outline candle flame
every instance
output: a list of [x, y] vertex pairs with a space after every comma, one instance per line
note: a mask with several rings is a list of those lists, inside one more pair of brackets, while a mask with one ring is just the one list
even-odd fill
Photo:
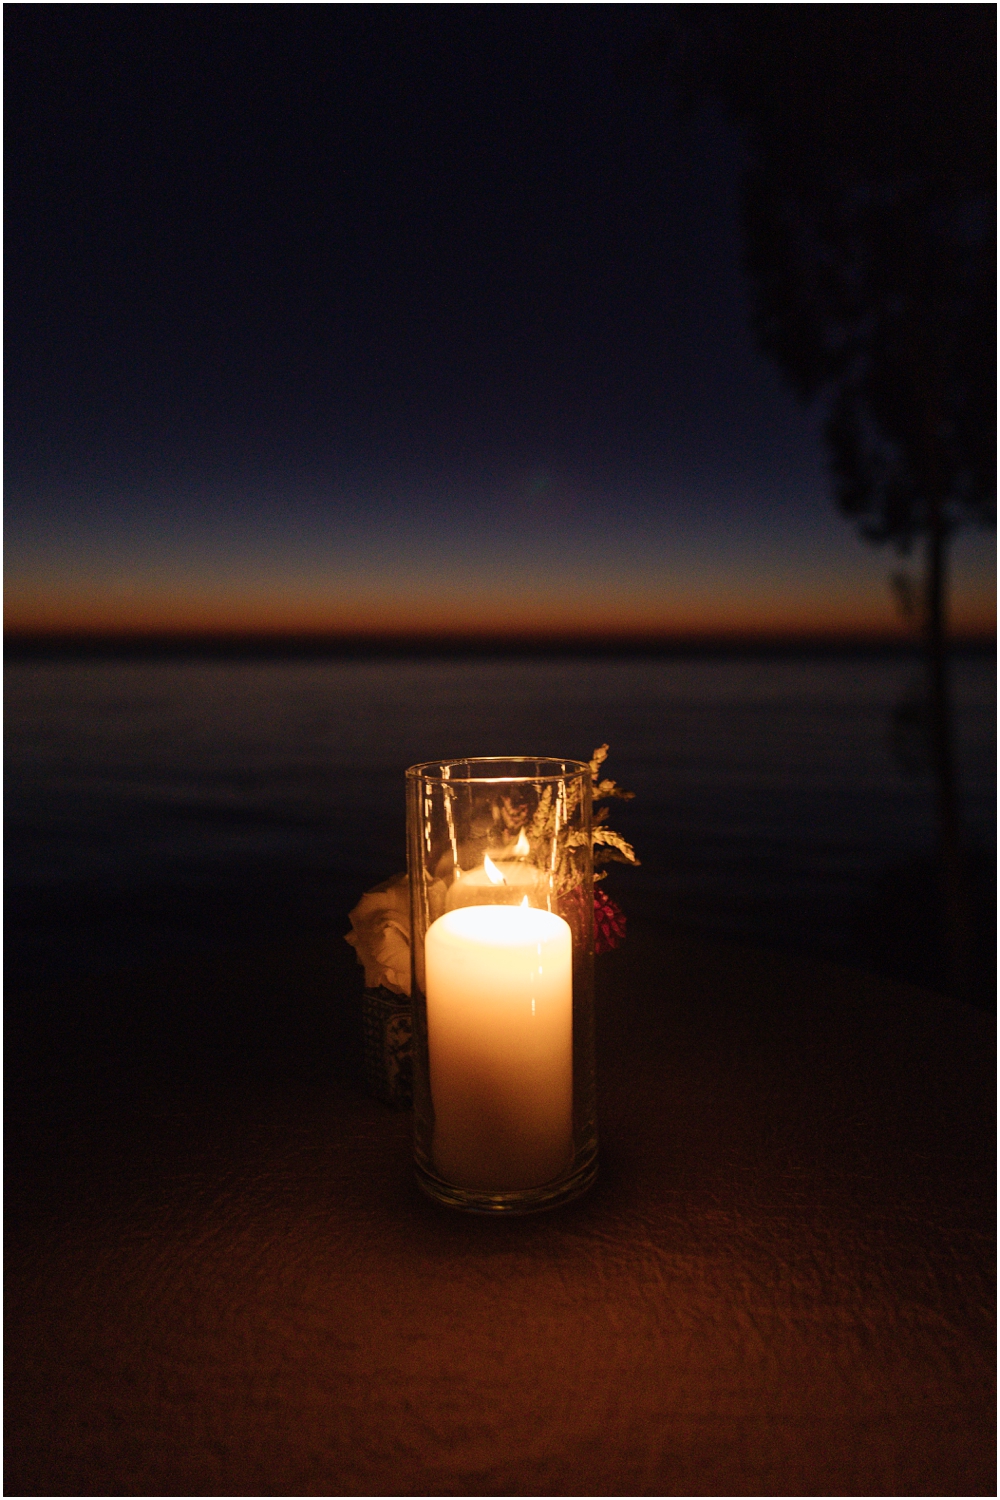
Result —
[[490, 882], [494, 884], [506, 884], [505, 878], [487, 854], [484, 857], [484, 869]]
[[530, 852], [530, 845], [523, 829], [522, 829], [514, 846], [513, 852], [516, 857], [526, 857]]

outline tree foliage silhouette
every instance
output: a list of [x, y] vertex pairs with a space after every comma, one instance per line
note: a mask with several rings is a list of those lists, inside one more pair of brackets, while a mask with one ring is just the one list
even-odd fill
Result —
[[803, 400], [825, 403], [825, 432], [837, 502], [868, 539], [909, 552], [919, 540], [924, 558], [920, 610], [927, 668], [925, 731], [936, 791], [942, 895], [953, 988], [964, 988], [969, 942], [947, 666], [947, 557], [949, 541], [962, 524], [988, 525], [995, 517], [995, 10], [985, 5], [679, 6], [657, 53], [681, 99], [691, 105], [714, 96], [742, 129], [747, 155], [744, 189], [745, 257], [757, 337]]

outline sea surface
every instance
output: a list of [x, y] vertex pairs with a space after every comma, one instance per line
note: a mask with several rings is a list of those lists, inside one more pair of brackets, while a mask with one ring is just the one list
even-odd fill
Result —
[[[907, 655], [555, 658], [13, 661], [6, 671], [7, 951], [9, 975], [30, 983], [68, 974], [98, 974], [188, 951], [225, 950], [258, 940], [292, 943], [309, 931], [346, 932], [348, 910], [365, 888], [405, 866], [403, 772], [412, 762], [456, 756], [526, 754], [588, 759], [597, 744], [610, 743], [607, 772], [635, 794], [634, 802], [613, 804], [612, 823], [634, 843], [642, 868], [613, 868], [607, 887], [628, 914], [877, 968], [861, 917], [894, 874], [925, 859], [933, 845], [933, 802], [927, 770], [904, 764], [892, 742], [893, 711], [919, 683], [919, 663]], [[990, 865], [995, 847], [995, 660], [988, 654], [959, 656], [954, 675], [963, 811], [971, 842]]]

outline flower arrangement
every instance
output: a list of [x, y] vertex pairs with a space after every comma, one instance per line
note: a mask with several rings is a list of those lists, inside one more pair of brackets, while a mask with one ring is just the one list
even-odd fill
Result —
[[[411, 944], [409, 879], [406, 873], [395, 874], [366, 892], [349, 915], [351, 930], [345, 937], [364, 969], [365, 989], [364, 1029], [366, 1074], [372, 1091], [389, 1103], [401, 1105], [409, 1103], [410, 1025], [408, 1000], [411, 986], [410, 948]], [[640, 864], [631, 845], [607, 824], [610, 800], [630, 800], [634, 796], [601, 774], [609, 751], [606, 743], [596, 748], [589, 763], [594, 809], [591, 834], [595, 862]], [[510, 798], [500, 798], [493, 812], [496, 836], [503, 843], [529, 848], [540, 841], [552, 842], [557, 825], [565, 828], [568, 819], [553, 805], [551, 787], [542, 790], [532, 815], [527, 804], [514, 805]], [[594, 870], [593, 918], [596, 954], [618, 947], [625, 937], [626, 917], [618, 905], [598, 884], [608, 873], [604, 868]], [[581, 897], [574, 850], [587, 836], [570, 832], [559, 839], [560, 851], [554, 886], [560, 905], [573, 905]]]

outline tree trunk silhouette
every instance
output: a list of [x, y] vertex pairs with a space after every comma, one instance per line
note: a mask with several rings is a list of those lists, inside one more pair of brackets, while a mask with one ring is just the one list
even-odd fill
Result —
[[942, 942], [947, 989], [964, 999], [970, 993], [972, 953], [972, 914], [965, 872], [961, 814], [959, 809], [954, 744], [954, 722], [947, 640], [946, 589], [948, 530], [940, 492], [936, 488], [930, 500], [926, 546], [925, 604], [925, 644], [927, 679], [927, 729], [937, 815], [938, 871]]

